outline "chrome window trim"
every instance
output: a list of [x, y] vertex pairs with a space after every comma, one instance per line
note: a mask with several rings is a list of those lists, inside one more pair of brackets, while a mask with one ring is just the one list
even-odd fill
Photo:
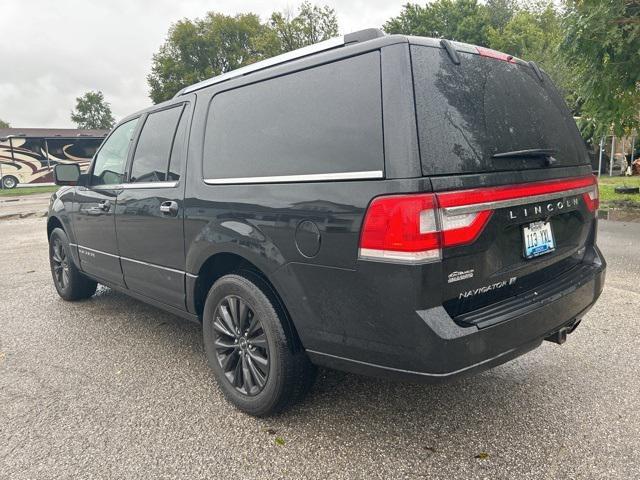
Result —
[[345, 45], [345, 40], [344, 36], [340, 36], [308, 46], [248, 65], [186, 87], [177, 94], [174, 98], [206, 87], [254, 72], [272, 66], [280, 64], [316, 53]]
[[313, 182], [318, 181], [345, 180], [372, 179], [382, 179], [384, 175], [382, 170], [374, 170], [370, 171], [346, 172], [314, 174], [292, 175], [243, 177], [212, 179], [204, 179], [205, 183], [211, 185], [244, 184], [265, 183]]
[[565, 197], [583, 194], [593, 191], [595, 185], [580, 188], [533, 196], [515, 198], [515, 199], [495, 201], [455, 207], [442, 208], [442, 212], [446, 215], [459, 215], [477, 212], [487, 210], [496, 210], [496, 209], [523, 205], [527, 204], [547, 201]]

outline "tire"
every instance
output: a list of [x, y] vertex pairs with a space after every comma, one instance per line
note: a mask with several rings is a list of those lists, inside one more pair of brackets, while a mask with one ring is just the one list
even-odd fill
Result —
[[226, 398], [241, 411], [258, 417], [271, 415], [282, 411], [301, 400], [309, 390], [315, 378], [316, 370], [302, 349], [296, 348], [293, 335], [284, 328], [286, 319], [268, 285], [257, 275], [250, 272], [237, 272], [222, 277], [214, 283], [207, 296], [203, 313], [203, 332], [205, 352], [216, 379]]
[[11, 189], [16, 188], [17, 184], [19, 183], [17, 178], [13, 176], [9, 175], [2, 177], [2, 187], [5, 189]]
[[52, 232], [49, 238], [49, 255], [51, 271], [55, 287], [60, 297], [68, 301], [73, 301], [90, 298], [95, 293], [98, 283], [88, 278], [79, 271], [73, 262], [70, 253], [70, 248], [68, 238], [65, 232], [60, 228], [55, 228]]

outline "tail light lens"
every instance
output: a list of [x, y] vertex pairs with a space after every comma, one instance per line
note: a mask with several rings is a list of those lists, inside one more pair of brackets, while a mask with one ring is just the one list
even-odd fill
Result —
[[360, 239], [359, 258], [383, 261], [414, 263], [422, 263], [440, 260], [443, 248], [466, 245], [475, 242], [487, 224], [494, 210], [522, 200], [519, 204], [534, 203], [558, 192], [558, 199], [564, 192], [568, 195], [582, 194], [589, 211], [594, 212], [598, 207], [598, 191], [596, 177], [592, 176], [501, 187], [494, 187], [430, 194], [393, 195], [377, 197], [371, 203], [366, 213]]
[[594, 181], [593, 188], [589, 191], [583, 194], [584, 201], [588, 208], [590, 212], [595, 212], [599, 207], [599, 189], [596, 178], [594, 175]]

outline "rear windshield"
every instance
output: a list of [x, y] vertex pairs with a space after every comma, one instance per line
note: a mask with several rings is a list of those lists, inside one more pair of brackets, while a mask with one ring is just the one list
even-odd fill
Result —
[[459, 52], [461, 61], [459, 65], [453, 63], [444, 49], [413, 45], [411, 50], [415, 90], [419, 141], [424, 175], [470, 173], [544, 167], [546, 160], [544, 156], [524, 158], [515, 157], [491, 158], [494, 154], [532, 149], [556, 149], [554, 167], [577, 165], [589, 163], [585, 147], [569, 110], [548, 77], [544, 74], [544, 82], [540, 81], [532, 68], [471, 54]]

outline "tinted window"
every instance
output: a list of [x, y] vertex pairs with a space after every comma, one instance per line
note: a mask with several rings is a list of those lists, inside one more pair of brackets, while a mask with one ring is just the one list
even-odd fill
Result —
[[243, 87], [216, 95], [209, 108], [204, 151], [204, 178], [225, 178], [290, 175], [383, 170], [383, 157], [379, 52], [367, 54]]
[[129, 149], [134, 132], [139, 119], [135, 118], [117, 127], [105, 142], [95, 158], [93, 173], [92, 184], [96, 185], [111, 184], [117, 184], [122, 182]]
[[170, 161], [167, 180], [171, 181], [175, 181], [179, 180], [184, 162], [184, 144], [186, 140], [187, 126], [187, 109], [186, 106], [181, 115], [171, 152]]
[[130, 182], [152, 182], [165, 181], [173, 142], [179, 118], [183, 109], [183, 105], [152, 113], [147, 116], [136, 147], [131, 170]]
[[412, 45], [411, 51], [414, 74], [419, 140], [424, 174], [453, 173], [539, 168], [544, 165], [545, 158], [516, 159], [512, 158], [493, 159], [492, 154], [529, 149], [554, 149], [558, 166], [588, 163], [583, 143], [571, 114], [548, 77], [542, 83], [530, 67], [460, 52], [461, 64], [456, 66], [443, 49]]

